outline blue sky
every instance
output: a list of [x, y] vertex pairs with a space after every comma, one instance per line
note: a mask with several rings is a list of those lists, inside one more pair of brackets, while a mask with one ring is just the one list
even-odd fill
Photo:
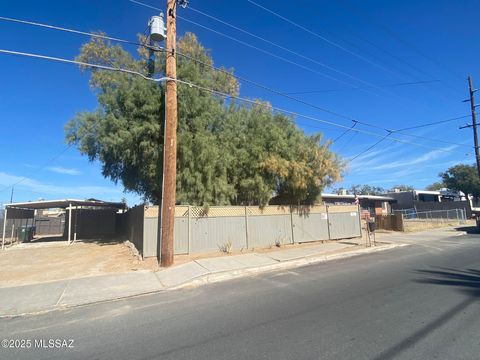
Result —
[[[480, 84], [478, 30], [476, 26], [480, 5], [477, 0], [373, 1], [346, 0], [326, 1], [316, 0], [292, 1], [254, 0], [260, 4], [314, 32], [316, 36], [290, 24], [245, 0], [230, 1], [190, 0], [192, 8], [207, 13], [299, 54], [295, 55], [228, 27], [189, 9], [180, 9], [178, 14], [182, 17], [209, 27], [274, 54], [277, 58], [238, 43], [178, 18], [178, 33], [193, 31], [211, 52], [216, 64], [234, 68], [237, 74], [283, 92], [310, 92], [292, 96], [349, 117], [390, 129], [397, 129], [469, 114], [469, 106], [461, 101], [467, 97], [467, 74]], [[14, 201], [71, 197], [81, 198], [92, 197], [108, 200], [119, 200], [125, 196], [131, 205], [139, 201], [138, 195], [124, 194], [121, 184], [116, 185], [101, 176], [100, 164], [91, 163], [74, 148], [65, 150], [63, 126], [77, 111], [96, 109], [96, 100], [88, 85], [88, 77], [75, 66], [0, 54], [0, 119], [2, 135], [0, 143], [0, 204], [10, 201], [10, 184], [23, 180], [15, 186]], [[390, 137], [418, 144], [414, 145], [386, 140], [351, 162], [341, 186], [366, 183], [387, 188], [402, 182], [421, 188], [437, 180], [437, 174], [456, 163], [473, 161], [470, 130], [459, 130], [458, 126], [469, 122], [469, 118], [415, 130], [409, 133], [455, 143], [451, 144], [394, 134]], [[0, 4], [0, 16], [18, 18], [86, 31], [101, 30], [112, 36], [133, 40], [144, 31], [148, 18], [156, 12], [125, 0], [15, 1], [3, 0]], [[0, 21], [0, 48], [73, 59], [86, 37]], [[267, 100], [277, 107], [348, 126], [353, 122], [246, 84], [241, 84], [242, 96]], [[380, 139], [369, 135], [349, 132], [331, 147], [345, 158], [354, 157]], [[335, 139], [344, 130], [310, 120], [298, 119], [298, 125], [307, 132], [322, 131], [326, 138]], [[385, 131], [359, 124], [356, 128], [384, 135]], [[149, 4], [164, 8], [165, 1], [143, 0]], [[435, 81], [418, 85], [392, 85], [419, 81]], [[52, 158], [56, 159], [44, 166]]]

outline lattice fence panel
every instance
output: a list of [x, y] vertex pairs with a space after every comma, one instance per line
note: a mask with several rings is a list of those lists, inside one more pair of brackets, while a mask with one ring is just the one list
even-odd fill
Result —
[[328, 208], [328, 212], [331, 213], [339, 213], [354, 212], [358, 212], [358, 206], [356, 205], [329, 205]]

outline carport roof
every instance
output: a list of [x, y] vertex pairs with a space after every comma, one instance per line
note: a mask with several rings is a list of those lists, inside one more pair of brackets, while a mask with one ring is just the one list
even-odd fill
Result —
[[65, 199], [61, 200], [52, 200], [24, 202], [13, 203], [9, 204], [4, 204], [6, 208], [34, 209], [66, 208], [68, 208], [70, 205], [75, 206], [83, 206], [102, 207], [122, 209], [125, 208], [125, 204], [120, 202], [109, 202], [93, 199], [88, 200], [70, 199]]

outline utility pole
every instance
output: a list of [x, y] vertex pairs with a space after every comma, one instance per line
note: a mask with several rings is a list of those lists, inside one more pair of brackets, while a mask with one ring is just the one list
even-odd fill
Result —
[[473, 88], [472, 80], [471, 76], [468, 76], [469, 90], [469, 98], [463, 102], [470, 102], [471, 111], [472, 115], [472, 123], [459, 128], [461, 129], [469, 127], [472, 127], [473, 131], [475, 153], [477, 169], [478, 176], [480, 177], [480, 159], [478, 139], [477, 126], [476, 117], [476, 113], [475, 109], [476, 107], [475, 102], [474, 95], [477, 90]]
[[12, 186], [11, 194], [10, 199], [10, 203], [13, 203], [13, 198], [14, 190], [14, 186]]
[[166, 75], [165, 122], [163, 158], [163, 189], [162, 194], [161, 242], [160, 263], [162, 267], [167, 267], [173, 265], [174, 245], [174, 223], [176, 196], [176, 156], [177, 146], [176, 142], [177, 120], [177, 95], [176, 72], [176, 0], [167, 0], [167, 6], [166, 19], [167, 25], [166, 48]]

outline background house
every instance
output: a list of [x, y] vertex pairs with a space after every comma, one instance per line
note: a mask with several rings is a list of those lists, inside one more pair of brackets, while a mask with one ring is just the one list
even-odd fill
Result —
[[450, 210], [461, 209], [465, 211], [467, 218], [471, 218], [471, 206], [470, 201], [466, 199], [465, 194], [459, 192], [443, 191], [410, 190], [412, 191], [395, 191], [384, 194], [387, 196], [395, 199], [397, 201], [392, 204], [392, 210], [395, 211], [407, 213], [416, 213], [429, 211], [438, 212]]
[[387, 196], [369, 195], [354, 195], [348, 194], [344, 191], [343, 193], [339, 194], [323, 194], [321, 195], [323, 203], [326, 205], [338, 205], [355, 204], [357, 197], [362, 211], [368, 211], [370, 216], [381, 215], [386, 215], [392, 213], [392, 205], [396, 202], [395, 198]]

